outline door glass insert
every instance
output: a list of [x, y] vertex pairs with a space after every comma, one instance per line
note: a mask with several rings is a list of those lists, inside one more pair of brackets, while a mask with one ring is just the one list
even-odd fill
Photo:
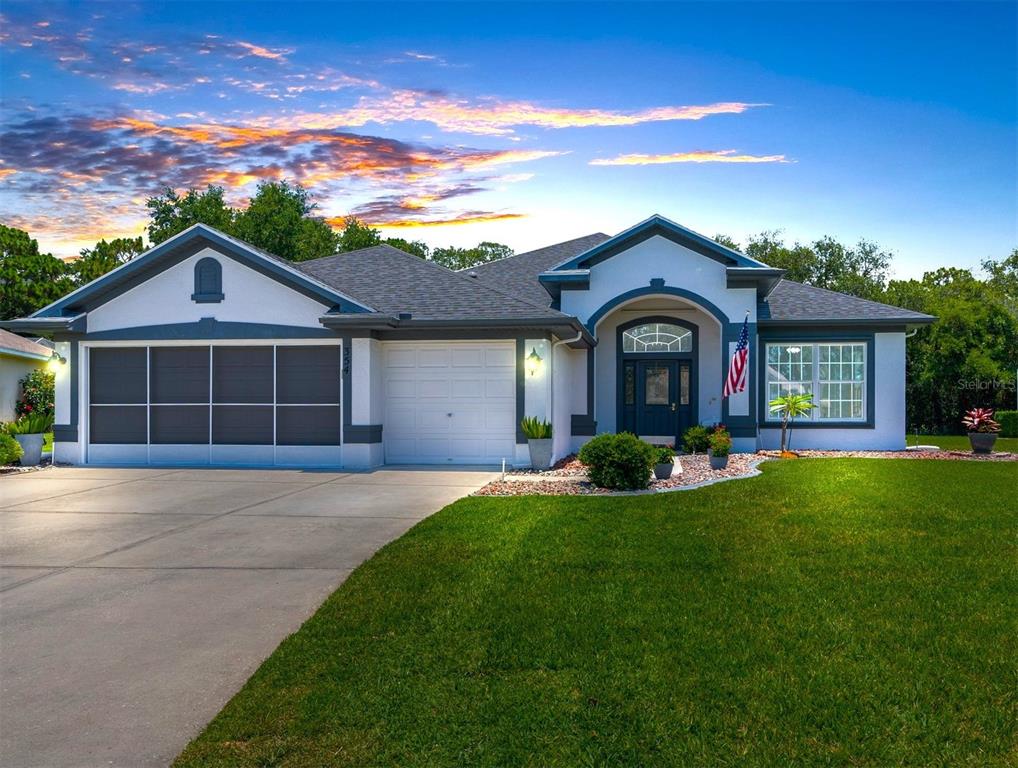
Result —
[[624, 405], [631, 406], [635, 404], [635, 366], [631, 364], [626, 364], [624, 370]]
[[648, 366], [645, 370], [645, 405], [669, 405], [669, 368], [665, 366]]
[[690, 391], [690, 368], [684, 365], [680, 367], [680, 405], [689, 405]]
[[623, 344], [623, 352], [629, 353], [652, 352], [692, 352], [692, 331], [677, 325], [665, 323], [648, 323], [631, 328], [623, 332], [622, 338]]

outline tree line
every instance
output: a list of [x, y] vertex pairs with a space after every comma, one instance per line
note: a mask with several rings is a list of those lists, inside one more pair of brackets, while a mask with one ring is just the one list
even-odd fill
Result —
[[[946, 267], [925, 273], [921, 279], [890, 280], [891, 254], [867, 239], [848, 246], [828, 236], [811, 243], [785, 243], [779, 231], [767, 231], [748, 239], [744, 246], [723, 234], [714, 239], [770, 266], [785, 269], [788, 279], [937, 316], [939, 321], [921, 329], [907, 341], [907, 425], [924, 432], [959, 432], [961, 412], [972, 407], [1015, 408], [1018, 355], [1018, 247], [1003, 259], [982, 261], [982, 276], [965, 269]], [[149, 244], [156, 245], [196, 223], [205, 223], [291, 261], [304, 261], [384, 243], [455, 270], [514, 255], [509, 246], [485, 241], [472, 248], [429, 248], [424, 242], [382, 237], [379, 231], [351, 217], [339, 231], [317, 216], [314, 202], [302, 186], [283, 182], [262, 182], [245, 209], [228, 206], [221, 186], [179, 194], [169, 189], [147, 201]], [[25, 316], [137, 256], [145, 249], [141, 237], [100, 240], [94, 247], [83, 249], [78, 259], [66, 262], [39, 251], [37, 242], [24, 231], [0, 224], [0, 320]]]

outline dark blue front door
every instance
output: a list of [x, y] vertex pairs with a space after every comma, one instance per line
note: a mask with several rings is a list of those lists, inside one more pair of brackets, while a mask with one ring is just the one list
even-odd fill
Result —
[[625, 361], [623, 371], [622, 429], [643, 436], [665, 437], [679, 446], [681, 436], [687, 428], [693, 424], [691, 360], [654, 359]]

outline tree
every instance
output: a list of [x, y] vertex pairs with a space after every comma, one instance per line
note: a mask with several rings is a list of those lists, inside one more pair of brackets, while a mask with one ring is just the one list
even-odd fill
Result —
[[402, 238], [386, 238], [383, 242], [386, 244], [401, 250], [424, 260], [430, 259], [430, 250], [427, 244], [421, 241], [408, 241]]
[[29, 237], [27, 232], [0, 224], [0, 319], [12, 319], [26, 316], [57, 300], [74, 288], [65, 263], [49, 254], [40, 254], [37, 241]]
[[224, 232], [231, 233], [236, 212], [224, 202], [224, 188], [211, 185], [203, 192], [190, 188], [182, 197], [168, 186], [162, 194], [148, 199], [145, 206], [149, 209], [150, 222], [148, 226], [148, 234], [152, 245], [156, 245], [197, 223], [203, 223]]
[[999, 261], [989, 259], [982, 261], [982, 267], [989, 276], [988, 284], [1000, 295], [1005, 304], [1012, 313], [1018, 316], [1018, 248], [1014, 248], [1009, 256]]
[[135, 238], [116, 238], [109, 241], [101, 240], [91, 249], [82, 249], [79, 258], [70, 264], [70, 270], [77, 285], [83, 285], [101, 276], [132, 259], [145, 250], [140, 236]]
[[355, 217], [349, 217], [345, 219], [343, 231], [339, 234], [339, 241], [338, 252], [346, 252], [381, 244], [382, 239], [378, 230], [364, 224]]
[[280, 257], [294, 261], [304, 261], [334, 254], [339, 244], [339, 238], [327, 223], [312, 216], [316, 206], [311, 200], [310, 194], [299, 184], [292, 185], [285, 181], [263, 181], [259, 185], [247, 208], [236, 215], [232, 233], [244, 241]]
[[787, 451], [787, 433], [790, 422], [794, 422], [795, 418], [809, 414], [810, 410], [817, 407], [812, 401], [812, 393], [791, 393], [775, 398], [769, 402], [770, 412], [781, 414], [780, 452], [784, 455]]
[[733, 250], [741, 252], [741, 247], [732, 237], [718, 233], [713, 238], [714, 241]]
[[436, 248], [432, 253], [432, 260], [452, 270], [460, 270], [512, 256], [514, 251], [507, 245], [491, 242], [482, 242], [472, 248], [460, 248], [456, 247]]

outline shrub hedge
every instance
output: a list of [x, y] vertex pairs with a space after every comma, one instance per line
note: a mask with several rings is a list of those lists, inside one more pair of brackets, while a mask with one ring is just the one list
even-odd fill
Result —
[[617, 490], [629, 490], [644, 489], [649, 485], [650, 475], [657, 458], [657, 451], [654, 446], [642, 441], [631, 433], [599, 435], [585, 444], [579, 452], [579, 460], [587, 465], [589, 478], [596, 486]]
[[997, 410], [994, 419], [1000, 424], [1000, 436], [1013, 438], [1018, 436], [1018, 410]]
[[22, 457], [23, 451], [21, 447], [15, 439], [5, 431], [0, 430], [0, 466], [11, 464]]

